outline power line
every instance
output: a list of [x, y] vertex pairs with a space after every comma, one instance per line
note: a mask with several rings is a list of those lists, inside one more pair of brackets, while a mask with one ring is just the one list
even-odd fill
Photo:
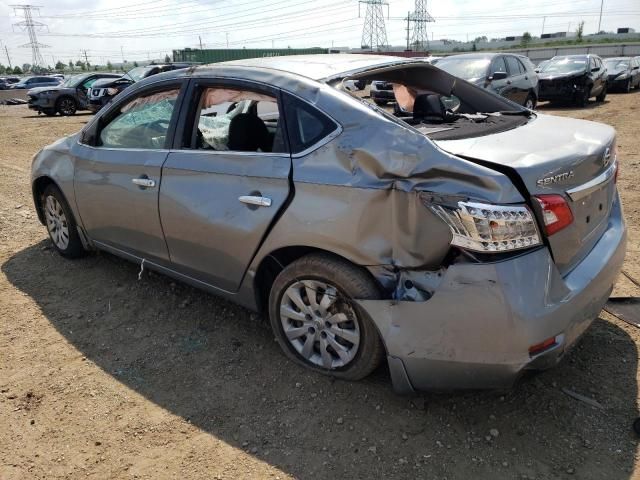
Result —
[[29, 43], [19, 46], [22, 48], [31, 48], [32, 52], [32, 66], [44, 66], [44, 61], [40, 52], [40, 48], [45, 48], [50, 46], [39, 43], [36, 36], [36, 29], [49, 28], [43, 23], [34, 21], [32, 15], [32, 11], [39, 13], [39, 6], [29, 5], [11, 5], [15, 12], [22, 11], [25, 20], [13, 24], [14, 27], [20, 27], [23, 31], [26, 30], [29, 36]]
[[387, 6], [387, 11], [389, 3], [382, 0], [359, 0], [358, 6], [360, 10], [360, 4], [365, 4], [366, 8], [365, 19], [363, 27], [361, 43], [362, 48], [376, 49], [380, 50], [388, 47], [388, 43], [384, 18], [383, 6]]

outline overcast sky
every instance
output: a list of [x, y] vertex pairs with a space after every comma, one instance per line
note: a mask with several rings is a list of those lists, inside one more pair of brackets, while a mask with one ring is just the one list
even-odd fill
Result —
[[[34, 14], [34, 20], [48, 25], [37, 30], [38, 41], [49, 46], [41, 50], [46, 63], [53, 64], [54, 59], [65, 61], [81, 59], [81, 50], [86, 50], [91, 64], [121, 61], [123, 56], [129, 61], [162, 58], [173, 49], [198, 46], [200, 37], [205, 48], [225, 48], [228, 39], [230, 48], [240, 48], [360, 46], [365, 9], [357, 0], [98, 0], [39, 0], [40, 14]], [[497, 37], [520, 34], [526, 30], [539, 37], [543, 26], [545, 32], [574, 30], [581, 20], [585, 20], [585, 33], [596, 33], [601, 0], [494, 0], [482, 2], [475, 0], [428, 1], [428, 7], [436, 22], [428, 24], [430, 36], [464, 41], [478, 36]], [[0, 0], [0, 36], [2, 51], [0, 63], [7, 64], [4, 46], [8, 47], [13, 65], [31, 62], [31, 49], [19, 47], [28, 41], [27, 33], [11, 25], [24, 19], [9, 6], [17, 0]], [[613, 30], [619, 27], [631, 27], [640, 32], [640, 0], [604, 0], [602, 30]], [[389, 19], [385, 19], [388, 39], [392, 45], [405, 45], [406, 21], [401, 20], [414, 5], [414, 0], [388, 0]]]

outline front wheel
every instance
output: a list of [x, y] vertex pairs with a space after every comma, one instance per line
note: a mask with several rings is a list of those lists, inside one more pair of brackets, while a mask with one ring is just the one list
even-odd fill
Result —
[[64, 97], [59, 99], [56, 105], [56, 109], [61, 115], [66, 116], [70, 116], [75, 114], [77, 109], [76, 101], [70, 97]]
[[326, 254], [311, 254], [297, 260], [286, 267], [276, 278], [269, 295], [269, 311], [271, 325], [277, 341], [287, 357], [297, 363], [315, 371], [346, 380], [359, 380], [370, 374], [380, 363], [384, 354], [384, 349], [376, 328], [364, 310], [355, 303], [353, 299], [379, 299], [378, 288], [366, 272], [342, 259]]
[[77, 225], [67, 202], [60, 190], [54, 185], [49, 185], [45, 190], [41, 198], [41, 206], [45, 219], [48, 232], [51, 240], [55, 248], [62, 256], [70, 258], [75, 258], [83, 256], [86, 252], [83, 246], [77, 230]]
[[526, 99], [524, 105], [525, 108], [532, 110], [534, 110], [536, 106], [536, 100], [535, 96], [531, 93], [530, 92]]
[[607, 87], [606, 84], [603, 88], [602, 92], [596, 97], [596, 100], [599, 102], [604, 102], [607, 94]]
[[52, 108], [46, 108], [48, 109], [43, 109], [42, 112], [43, 113], [48, 116], [55, 116], [56, 114], [56, 110]]
[[631, 89], [631, 79], [628, 79], [624, 87], [624, 93], [630, 93]]
[[578, 106], [583, 108], [587, 106], [589, 101], [590, 95], [590, 87], [586, 87], [588, 88], [583, 92], [577, 96], [577, 101], [575, 102], [579, 105]]

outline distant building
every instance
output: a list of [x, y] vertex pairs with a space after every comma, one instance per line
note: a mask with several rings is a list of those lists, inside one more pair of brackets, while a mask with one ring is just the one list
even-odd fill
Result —
[[549, 39], [562, 38], [566, 38], [575, 36], [575, 32], [566, 32], [562, 31], [564, 32], [546, 33], [541, 35], [541, 39]]
[[618, 28], [617, 31], [618, 34], [622, 34], [635, 33], [635, 29], [626, 27], [622, 27], [624, 28]]

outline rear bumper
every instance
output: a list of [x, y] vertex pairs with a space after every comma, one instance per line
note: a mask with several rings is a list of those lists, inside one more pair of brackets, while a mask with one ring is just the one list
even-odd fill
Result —
[[[402, 394], [416, 390], [445, 390], [475, 388], [501, 388], [509, 386], [527, 369], [543, 369], [555, 365], [598, 316], [612, 289], [623, 263], [626, 246], [626, 231], [619, 199], [616, 197], [607, 229], [587, 257], [564, 277], [560, 275], [547, 249], [543, 248], [506, 261], [493, 264], [456, 264], [447, 269], [430, 299], [420, 302], [383, 300], [363, 300], [359, 302], [376, 324], [386, 346], [394, 388]], [[537, 355], [530, 355], [529, 348], [542, 342], [555, 336], [555, 344]]]

